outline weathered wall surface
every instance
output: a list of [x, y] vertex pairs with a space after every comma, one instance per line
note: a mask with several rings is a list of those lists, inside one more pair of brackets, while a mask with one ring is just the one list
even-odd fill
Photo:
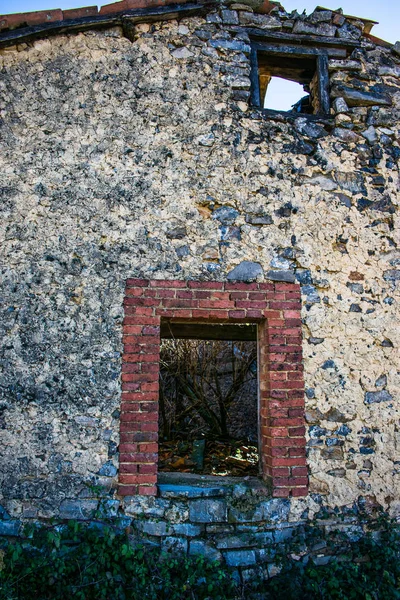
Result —
[[[361, 100], [351, 109], [339, 105], [333, 129], [310, 123], [303, 117], [289, 123], [266, 118], [249, 106], [249, 46], [246, 32], [229, 30], [229, 24], [264, 19], [261, 27], [281, 27], [274, 17], [253, 17], [250, 12], [232, 11], [184, 21], [137, 25], [135, 42], [128, 41], [119, 29], [60, 36], [1, 51], [1, 192], [2, 328], [0, 466], [1, 504], [9, 517], [77, 516], [76, 499], [83, 500], [83, 515], [96, 505], [94, 484], [112, 491], [116, 476], [120, 395], [121, 329], [125, 278], [222, 279], [243, 260], [261, 264], [265, 279], [296, 279], [302, 284], [304, 349], [311, 497], [292, 502], [292, 520], [311, 507], [313, 515], [321, 502], [332, 507], [351, 505], [361, 496], [399, 513], [399, 292], [399, 174], [400, 58], [364, 39], [348, 63], [330, 63], [332, 96], [350, 96], [340, 85], [391, 97], [392, 106]], [[321, 25], [299, 21], [294, 29], [314, 27], [313, 34]], [[348, 36], [360, 37], [360, 31], [345, 24]]]

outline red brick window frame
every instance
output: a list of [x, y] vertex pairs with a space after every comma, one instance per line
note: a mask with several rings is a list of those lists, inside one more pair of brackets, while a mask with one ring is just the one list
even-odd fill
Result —
[[292, 283], [259, 283], [128, 279], [126, 283], [125, 312], [123, 327], [122, 396], [120, 424], [119, 467], [119, 495], [155, 495], [157, 491], [159, 362], [160, 356], [160, 325], [162, 319], [193, 323], [256, 323], [258, 331], [258, 353], [260, 448], [262, 477], [270, 483], [273, 497], [306, 496], [308, 489], [304, 411], [304, 389], [300, 305], [300, 285]]

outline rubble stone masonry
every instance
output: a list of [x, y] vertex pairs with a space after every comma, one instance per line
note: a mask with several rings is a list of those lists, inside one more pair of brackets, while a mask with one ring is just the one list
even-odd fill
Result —
[[[123, 21], [33, 38], [17, 29], [18, 44], [8, 36], [0, 52], [1, 333], [0, 410], [0, 534], [16, 534], [24, 520], [91, 516], [101, 497], [108, 512], [165, 544], [180, 542], [189, 552], [230, 550], [229, 564], [251, 565], [265, 558], [233, 541], [240, 532], [253, 535], [247, 546], [262, 547], [268, 537], [322, 513], [355, 515], [358, 507], [382, 507], [396, 517], [400, 511], [400, 479], [399, 178], [400, 58], [397, 49], [369, 35], [365, 22], [330, 11], [317, 11], [308, 17], [276, 8], [264, 15], [246, 4], [209, 6], [202, 14], [137, 22]], [[307, 447], [309, 493], [291, 494], [297, 486], [284, 486], [293, 497], [271, 499], [267, 488], [238, 481], [231, 487], [208, 483], [202, 492], [158, 487], [159, 497], [142, 495], [156, 493], [155, 455], [145, 469], [129, 446], [132, 393], [145, 359], [135, 360], [133, 336], [157, 336], [156, 309], [186, 310], [186, 299], [197, 300], [206, 311], [239, 311], [227, 318], [236, 321], [250, 306], [230, 304], [235, 285], [247, 292], [270, 290], [279, 306], [269, 322], [280, 328], [282, 319], [294, 319], [292, 330], [302, 343], [305, 393], [301, 393], [297, 436]], [[287, 44], [288, 34], [307, 47], [343, 49], [341, 57], [328, 58], [330, 113], [318, 116], [269, 114], [251, 105], [251, 36], [268, 36], [268, 44]], [[154, 433], [145, 440], [147, 454], [156, 453], [156, 421], [140, 410], [141, 430]], [[301, 317], [284, 306], [286, 290], [301, 291]], [[157, 375], [139, 385], [156, 403]], [[146, 357], [147, 372], [157, 373], [157, 348]], [[162, 303], [155, 304], [134, 280], [142, 280]], [[133, 475], [146, 474], [146, 482], [128, 489]], [[298, 486], [303, 488], [308, 477], [302, 462]], [[131, 322], [132, 306], [144, 322]], [[195, 290], [207, 291], [203, 306]]]

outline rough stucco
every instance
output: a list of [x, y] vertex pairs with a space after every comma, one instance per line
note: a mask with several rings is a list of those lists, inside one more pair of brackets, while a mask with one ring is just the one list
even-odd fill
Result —
[[[400, 274], [398, 199], [399, 197], [400, 58], [364, 40], [351, 61], [357, 60], [356, 70], [331, 64], [331, 85], [357, 81], [374, 92], [390, 94], [393, 107], [356, 107], [336, 116], [336, 129], [328, 132], [300, 117], [294, 123], [263, 118], [247, 102], [250, 80], [246, 34], [237, 36], [234, 46], [208, 40], [229, 41], [235, 35], [219, 27], [218, 18], [194, 19], [137, 25], [135, 42], [127, 40], [119, 29], [60, 36], [0, 51], [2, 229], [1, 503], [11, 516], [52, 516], [72, 498], [94, 497], [87, 484], [115, 486], [119, 424], [122, 309], [125, 279], [129, 277], [225, 280], [232, 269], [244, 260], [261, 264], [266, 279], [295, 271], [303, 290], [303, 321], [310, 482], [313, 494], [321, 494], [327, 506], [351, 505], [362, 495], [396, 513], [399, 509], [399, 391], [400, 390], [398, 284]], [[290, 519], [295, 520], [307, 506], [315, 513], [319, 496], [293, 502]]]

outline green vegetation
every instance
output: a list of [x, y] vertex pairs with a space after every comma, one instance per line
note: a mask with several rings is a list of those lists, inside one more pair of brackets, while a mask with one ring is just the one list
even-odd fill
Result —
[[261, 600], [400, 600], [400, 585], [399, 536], [398, 529], [389, 521], [381, 522], [379, 534], [365, 536], [358, 541], [338, 540], [338, 533], [330, 534], [325, 548], [331, 555], [341, 545], [341, 552], [326, 565], [316, 566], [311, 557], [307, 562], [299, 559], [306, 546], [312, 549], [316, 532], [304, 537], [299, 546], [302, 550], [299, 554], [282, 552], [281, 574], [267, 581], [254, 581], [250, 584], [238, 584], [221, 564], [209, 562], [202, 557], [190, 558], [153, 548], [134, 545], [127, 534], [116, 530], [111, 526], [98, 523], [89, 525], [72, 521], [67, 524], [31, 530], [23, 539], [7, 544], [0, 552], [0, 600], [59, 600], [69, 598], [80, 600], [177, 600], [181, 599], [202, 600], [235, 600], [252, 598]]
[[293, 560], [284, 560], [282, 573], [270, 581], [262, 600], [277, 600], [281, 598], [288, 600], [393, 600], [400, 599], [400, 534], [396, 524], [386, 519], [381, 519], [378, 524], [380, 528], [375, 532], [350, 543], [344, 536], [333, 532], [326, 538], [328, 553], [337, 551], [337, 556], [326, 565], [316, 566], [312, 559], [305, 566]]
[[7, 600], [73, 600], [169, 600], [214, 598], [222, 600], [231, 596], [233, 592], [233, 585], [228, 575], [217, 564], [208, 562], [202, 557], [188, 558], [140, 547], [132, 547], [126, 534], [116, 533], [110, 526], [85, 526], [74, 521], [64, 525], [48, 529], [42, 528], [32, 532], [30, 539], [8, 545], [0, 564], [0, 600]]

